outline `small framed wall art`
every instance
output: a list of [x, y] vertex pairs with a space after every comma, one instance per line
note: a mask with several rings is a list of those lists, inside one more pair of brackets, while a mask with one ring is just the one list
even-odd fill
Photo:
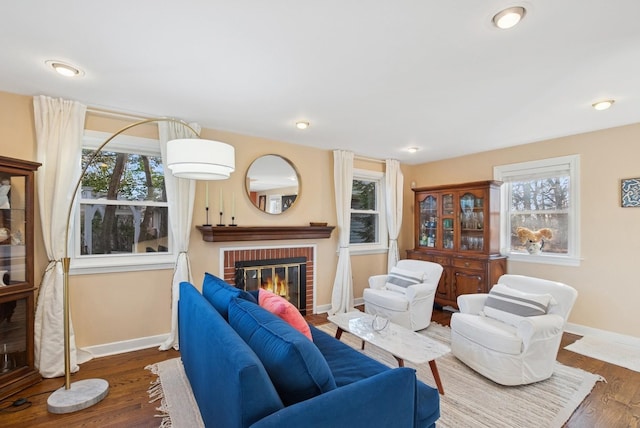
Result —
[[640, 178], [632, 178], [628, 179], [621, 179], [621, 207], [640, 207]]

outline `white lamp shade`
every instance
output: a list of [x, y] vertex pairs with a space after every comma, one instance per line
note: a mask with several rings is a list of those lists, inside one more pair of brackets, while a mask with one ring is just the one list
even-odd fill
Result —
[[180, 178], [184, 178], [200, 180], [217, 180], [228, 179], [230, 175], [235, 169], [235, 152], [234, 147], [228, 144], [216, 141], [200, 139], [175, 139], [167, 142], [167, 164], [173, 175]]

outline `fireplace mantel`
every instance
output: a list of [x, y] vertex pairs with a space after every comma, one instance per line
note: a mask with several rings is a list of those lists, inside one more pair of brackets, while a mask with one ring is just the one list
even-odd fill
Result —
[[231, 226], [195, 226], [201, 233], [204, 241], [211, 242], [253, 241], [266, 240], [316, 239], [324, 239], [329, 238], [335, 226], [255, 226], [251, 227]]

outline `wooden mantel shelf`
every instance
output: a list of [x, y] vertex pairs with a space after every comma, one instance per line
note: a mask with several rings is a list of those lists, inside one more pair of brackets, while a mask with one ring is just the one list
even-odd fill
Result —
[[251, 227], [231, 226], [195, 226], [202, 234], [204, 241], [213, 242], [247, 241], [270, 240], [311, 239], [324, 239], [329, 238], [335, 226], [255, 226]]

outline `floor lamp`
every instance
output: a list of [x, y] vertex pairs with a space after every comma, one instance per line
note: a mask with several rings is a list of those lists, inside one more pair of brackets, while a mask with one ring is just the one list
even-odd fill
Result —
[[190, 126], [181, 120], [170, 118], [149, 118], [128, 125], [119, 130], [102, 143], [90, 156], [78, 179], [69, 205], [65, 235], [65, 255], [62, 260], [63, 268], [63, 300], [65, 385], [51, 394], [48, 399], [48, 412], [60, 414], [75, 412], [91, 406], [99, 402], [108, 394], [109, 386], [108, 381], [101, 379], [86, 379], [71, 383], [70, 350], [70, 325], [69, 280], [70, 260], [68, 253], [70, 224], [76, 196], [89, 167], [106, 145], [119, 135], [134, 127], [144, 124], [156, 122], [166, 122], [180, 124], [192, 132], [195, 138], [170, 140], [167, 144], [166, 163], [172, 174], [179, 178], [202, 180], [216, 180], [227, 179], [235, 169], [235, 151], [233, 146], [222, 142], [200, 139], [199, 134]]

